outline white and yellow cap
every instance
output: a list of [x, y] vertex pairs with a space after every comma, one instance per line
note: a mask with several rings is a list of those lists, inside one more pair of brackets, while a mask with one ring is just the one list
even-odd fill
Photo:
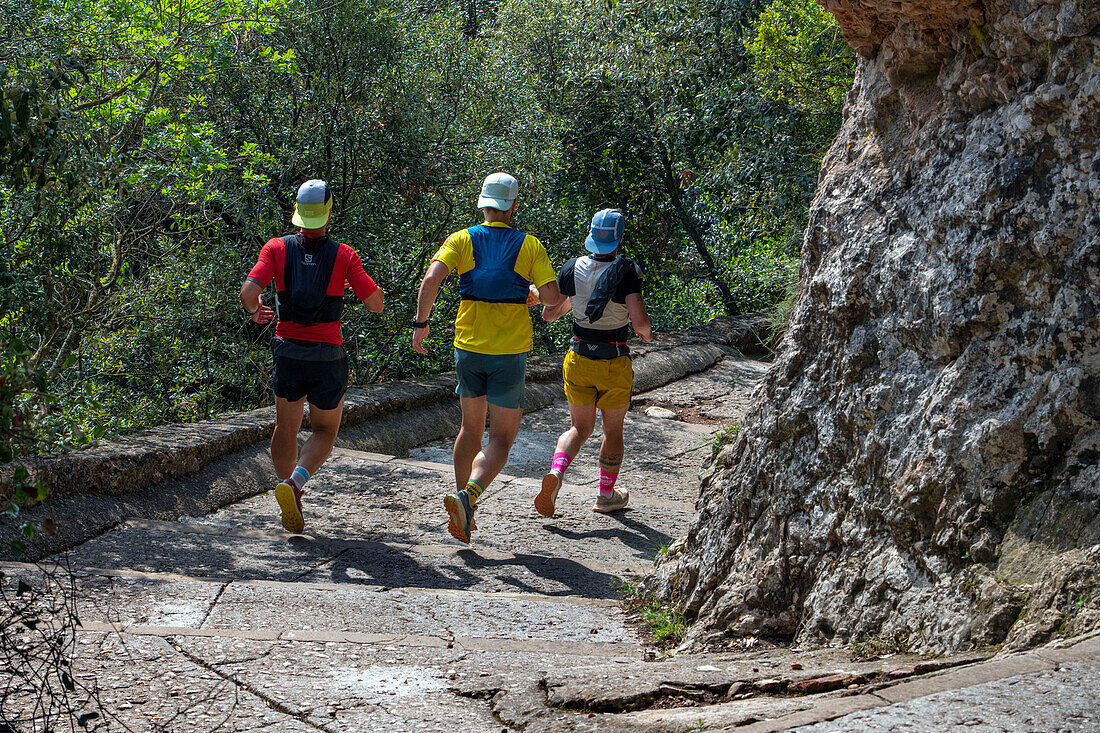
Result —
[[292, 223], [306, 229], [319, 229], [327, 224], [332, 209], [332, 196], [329, 186], [325, 181], [318, 179], [311, 179], [302, 184], [298, 189], [294, 211], [292, 218]]

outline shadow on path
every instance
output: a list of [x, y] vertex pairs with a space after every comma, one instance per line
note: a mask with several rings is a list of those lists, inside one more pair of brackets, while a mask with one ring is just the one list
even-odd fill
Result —
[[606, 516], [623, 525], [623, 529], [609, 528], [578, 532], [550, 524], [543, 525], [547, 531], [567, 539], [581, 541], [587, 538], [605, 538], [618, 539], [635, 551], [636, 556], [649, 560], [656, 554], [658, 548], [668, 545], [673, 541], [672, 537], [630, 517], [630, 507]]

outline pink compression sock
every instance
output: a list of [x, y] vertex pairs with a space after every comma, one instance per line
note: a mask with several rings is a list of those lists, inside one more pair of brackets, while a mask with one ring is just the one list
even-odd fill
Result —
[[618, 474], [609, 472], [601, 468], [600, 471], [600, 477], [599, 494], [602, 496], [607, 496], [612, 494], [617, 477]]
[[556, 452], [552, 460], [551, 471], [558, 474], [559, 477], [563, 476], [571, 462], [571, 458], [566, 452]]

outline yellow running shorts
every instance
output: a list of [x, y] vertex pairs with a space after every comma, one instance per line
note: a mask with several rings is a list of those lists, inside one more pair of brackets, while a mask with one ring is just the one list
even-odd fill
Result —
[[566, 355], [563, 366], [564, 387], [567, 399], [570, 404], [581, 406], [594, 405], [601, 409], [621, 409], [629, 407], [631, 398], [634, 375], [630, 356], [623, 356], [611, 359], [591, 359], [581, 356], [570, 350]]

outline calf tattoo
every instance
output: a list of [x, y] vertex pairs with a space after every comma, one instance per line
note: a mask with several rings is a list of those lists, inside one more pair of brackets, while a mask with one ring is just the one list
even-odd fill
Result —
[[600, 464], [610, 467], [616, 467], [620, 466], [623, 460], [623, 453], [610, 454], [600, 453]]

